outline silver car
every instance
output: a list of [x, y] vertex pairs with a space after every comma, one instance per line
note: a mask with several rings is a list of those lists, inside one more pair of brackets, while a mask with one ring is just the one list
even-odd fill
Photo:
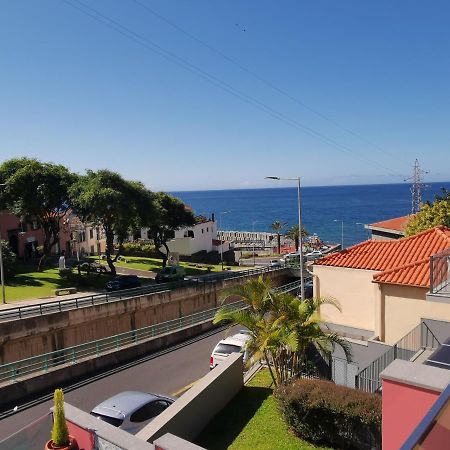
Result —
[[143, 428], [157, 416], [171, 405], [175, 400], [172, 398], [155, 394], [132, 391], [124, 391], [102, 402], [93, 409], [90, 414], [97, 418], [113, 425], [130, 433], [135, 434]]

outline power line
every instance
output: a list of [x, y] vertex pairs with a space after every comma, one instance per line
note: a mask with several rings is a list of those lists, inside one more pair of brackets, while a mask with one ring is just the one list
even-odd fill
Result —
[[226, 82], [200, 68], [170, 51], [166, 50], [158, 44], [110, 18], [99, 11], [85, 4], [79, 0], [62, 0], [67, 4], [117, 32], [147, 49], [161, 56], [167, 60], [179, 66], [246, 103], [261, 111], [294, 128], [299, 129], [305, 133], [340, 151], [351, 154], [354, 157], [365, 163], [377, 166], [389, 175], [403, 177], [401, 174], [394, 173], [388, 168], [382, 165], [378, 161], [365, 159], [351, 149], [343, 145], [288, 116], [280, 112], [249, 95], [235, 88]]
[[181, 27], [150, 7], [146, 4], [139, 0], [130, 0], [139, 5], [153, 15], [170, 26], [191, 39], [229, 62], [275, 91], [301, 106], [319, 117], [363, 142], [369, 145], [388, 156], [401, 162], [407, 162], [406, 159], [400, 158], [396, 155], [391, 153], [357, 133], [333, 119], [307, 104], [303, 101], [295, 97], [288, 92], [269, 81], [254, 71], [245, 66], [236, 59], [229, 56], [220, 50]]

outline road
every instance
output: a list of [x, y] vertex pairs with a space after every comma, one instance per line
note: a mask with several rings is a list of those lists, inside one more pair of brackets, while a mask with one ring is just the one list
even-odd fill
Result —
[[[143, 361], [107, 376], [93, 381], [72, 390], [65, 389], [65, 401], [87, 412], [103, 400], [123, 390], [134, 390], [166, 394], [174, 396], [179, 390], [197, 380], [209, 372], [209, 358], [212, 350], [216, 343], [226, 335], [223, 328], [202, 335], [180, 347], [170, 350], [159, 356]], [[48, 412], [53, 403], [50, 399], [27, 409], [21, 410], [14, 414], [0, 421], [0, 441]]]

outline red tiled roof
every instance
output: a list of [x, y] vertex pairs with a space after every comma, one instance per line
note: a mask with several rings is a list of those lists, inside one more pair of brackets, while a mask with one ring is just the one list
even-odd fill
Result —
[[444, 226], [438, 226], [410, 237], [392, 241], [380, 241], [372, 240], [361, 243], [337, 253], [332, 254], [316, 261], [314, 265], [320, 265], [380, 271], [382, 273], [374, 275], [374, 281], [382, 283], [391, 283], [425, 287], [429, 286], [429, 257], [450, 247], [450, 229]]
[[383, 221], [374, 223], [368, 225], [369, 227], [380, 228], [381, 228], [403, 232], [405, 229], [408, 222], [412, 216], [413, 215], [406, 215], [408, 216], [404, 216]]

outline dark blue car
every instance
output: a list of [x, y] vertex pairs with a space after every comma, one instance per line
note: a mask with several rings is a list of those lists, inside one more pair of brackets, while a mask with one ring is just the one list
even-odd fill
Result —
[[127, 289], [135, 288], [141, 286], [141, 282], [138, 276], [134, 275], [120, 275], [115, 277], [111, 280], [106, 283], [106, 291], [113, 291]]

